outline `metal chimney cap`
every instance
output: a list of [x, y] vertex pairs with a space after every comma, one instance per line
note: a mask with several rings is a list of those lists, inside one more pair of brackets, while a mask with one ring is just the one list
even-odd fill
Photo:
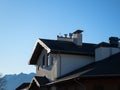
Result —
[[119, 40], [119, 38], [117, 37], [109, 37], [109, 40], [114, 39], [115, 40]]
[[109, 40], [109, 42], [111, 46], [118, 47], [119, 43], [119, 38], [117, 37], [110, 37]]
[[74, 32], [72, 33], [75, 34], [82, 33], [84, 31], [82, 30], [77, 30]]

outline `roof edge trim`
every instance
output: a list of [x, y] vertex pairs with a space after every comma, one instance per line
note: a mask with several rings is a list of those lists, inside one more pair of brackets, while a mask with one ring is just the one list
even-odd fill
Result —
[[46, 45], [39, 39], [36, 41], [43, 47], [47, 50], [47, 53], [50, 53], [51, 49]]
[[33, 55], [35, 54], [35, 50], [36, 50], [38, 44], [39, 44], [44, 48], [45, 48], [48, 54], [49, 52], [50, 54], [51, 50], [47, 45], [45, 45], [39, 38], [36, 42], [32, 51], [32, 54], [28, 63], [30, 65], [36, 65], [32, 63], [31, 64], [31, 60], [33, 60]]

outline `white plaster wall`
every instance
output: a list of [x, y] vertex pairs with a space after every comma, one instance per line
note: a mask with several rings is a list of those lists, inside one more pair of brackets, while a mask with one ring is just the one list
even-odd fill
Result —
[[74, 70], [84, 66], [93, 62], [94, 62], [94, 57], [92, 56], [76, 55], [62, 54], [59, 55], [58, 66], [58, 77], [68, 73]]
[[95, 53], [95, 61], [103, 60], [104, 59], [110, 56], [119, 52], [120, 52], [120, 48], [106, 47], [98, 47], [100, 48], [96, 48]]
[[[38, 59], [38, 61], [36, 67], [36, 76], [45, 76], [50, 80], [52, 81], [56, 79], [57, 75], [57, 62], [56, 58], [53, 58], [53, 65], [47, 66], [47, 65], [43, 67], [42, 64], [42, 57], [44, 54], [47, 58], [47, 51], [44, 49]], [[46, 58], [45, 58], [46, 60], [48, 59]]]
[[78, 45], [82, 45], [82, 34], [80, 33], [78, 34], [73, 34], [73, 42]]
[[120, 48], [120, 43], [119, 41], [118, 47]]
[[39, 63], [41, 66], [42, 61], [41, 56], [43, 56], [42, 54], [44, 54], [47, 52], [43, 50], [44, 53], [42, 53], [39, 58], [38, 63], [38, 65], [36, 67], [36, 75], [39, 76], [46, 76], [49, 80], [54, 81], [57, 77], [61, 77], [60, 76], [70, 72], [76, 69], [84, 66], [90, 63], [94, 62], [94, 57], [92, 56], [74, 55], [64, 54], [52, 54], [53, 58], [53, 65], [45, 67], [39, 67], [39, 71], [38, 69]]
[[57, 76], [57, 66], [55, 62], [53, 66], [50, 66], [42, 68], [40, 67], [38, 71], [37, 69], [37, 76], [45, 76], [51, 81], [55, 80]]
[[110, 49], [107, 47], [98, 47], [100, 48], [96, 48], [95, 51], [95, 61], [98, 61], [110, 56]]
[[117, 53], [120, 52], [120, 48], [112, 48], [112, 55]]
[[45, 55], [46, 58], [47, 52], [44, 48], [39, 56], [37, 64], [38, 66], [42, 66], [42, 57]]

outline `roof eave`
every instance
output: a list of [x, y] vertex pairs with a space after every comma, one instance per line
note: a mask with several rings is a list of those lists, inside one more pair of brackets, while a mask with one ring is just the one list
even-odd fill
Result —
[[55, 50], [51, 50], [51, 53], [56, 54], [57, 53], [62, 54], [66, 54], [79, 55], [91, 56], [95, 56], [95, 54], [93, 53], [88, 53], [80, 52], [82, 53], [78, 52], [71, 52], [73, 51], [69, 52], [70, 51], [66, 52], [68, 51]]
[[29, 65], [36, 65], [37, 61], [37, 60], [39, 56], [42, 51], [43, 48], [47, 50], [47, 52], [48, 54], [51, 50], [48, 46], [39, 39], [36, 41], [36, 43], [34, 47], [33, 52], [29, 61]]

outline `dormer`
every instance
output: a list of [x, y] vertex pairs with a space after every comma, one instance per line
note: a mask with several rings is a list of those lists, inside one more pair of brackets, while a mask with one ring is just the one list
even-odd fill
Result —
[[120, 48], [119, 44], [120, 46], [119, 39], [116, 37], [110, 37], [109, 39], [109, 43], [103, 42], [99, 43], [96, 47], [95, 52], [95, 61], [99, 61], [111, 56], [112, 55], [116, 54], [116, 53], [120, 52]]

